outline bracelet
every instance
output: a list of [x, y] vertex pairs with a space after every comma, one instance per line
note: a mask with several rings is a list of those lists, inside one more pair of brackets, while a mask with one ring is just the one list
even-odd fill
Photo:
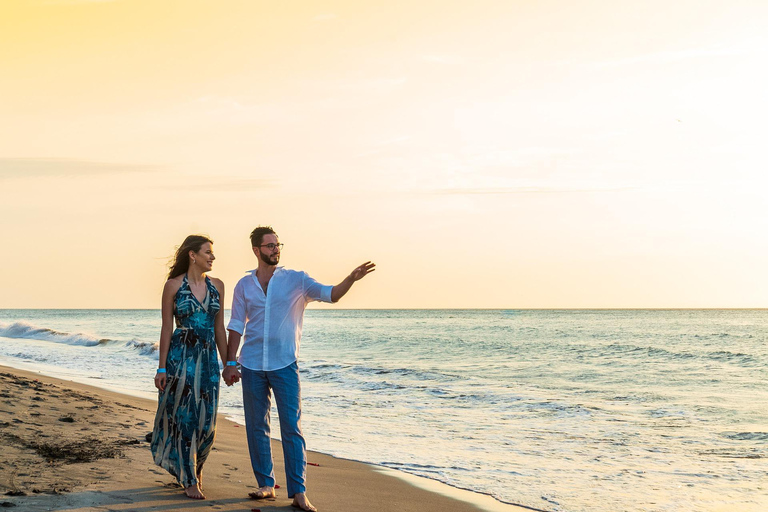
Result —
[[230, 367], [233, 366], [237, 366], [238, 363], [235, 361], [227, 361], [226, 364], [226, 366]]
[[164, 368], [158, 368], [157, 371], [157, 373], [164, 374], [166, 373], [166, 369]]

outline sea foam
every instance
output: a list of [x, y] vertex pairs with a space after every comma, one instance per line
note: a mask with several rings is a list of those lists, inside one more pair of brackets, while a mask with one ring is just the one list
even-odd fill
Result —
[[20, 339], [29, 339], [89, 347], [103, 346], [124, 347], [137, 350], [141, 355], [152, 355], [157, 349], [157, 344], [153, 343], [134, 340], [118, 340], [106, 338], [101, 338], [85, 333], [68, 333], [34, 325], [26, 322], [22, 321], [8, 324], [0, 323], [0, 337]]

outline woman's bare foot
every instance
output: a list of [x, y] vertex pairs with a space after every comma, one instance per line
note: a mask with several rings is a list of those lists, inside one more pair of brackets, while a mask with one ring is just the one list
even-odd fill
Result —
[[202, 492], [203, 488], [202, 481], [203, 481], [202, 468], [199, 468], [197, 475], [198, 484], [197, 484], [200, 491]]
[[264, 486], [253, 492], [249, 493], [249, 497], [252, 499], [265, 499], [277, 497], [274, 488], [269, 486]]
[[308, 512], [317, 512], [317, 508], [312, 505], [304, 493], [296, 493], [294, 496], [294, 500], [291, 507]]
[[192, 499], [205, 499], [204, 495], [199, 487], [199, 484], [196, 484], [185, 488], [185, 495]]

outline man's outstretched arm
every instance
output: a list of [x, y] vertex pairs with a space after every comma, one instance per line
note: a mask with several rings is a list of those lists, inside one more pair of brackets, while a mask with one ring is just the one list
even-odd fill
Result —
[[369, 261], [357, 267], [340, 283], [332, 287], [331, 298], [332, 302], [338, 302], [349, 290], [355, 282], [361, 279], [371, 272], [375, 271], [375, 264]]

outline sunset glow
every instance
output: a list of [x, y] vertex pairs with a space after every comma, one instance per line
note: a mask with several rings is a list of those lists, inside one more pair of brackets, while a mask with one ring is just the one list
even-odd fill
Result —
[[4, 0], [0, 6], [0, 206], [6, 252], [0, 308], [158, 308], [167, 260], [187, 233], [205, 233], [213, 239], [217, 258], [212, 272], [231, 288], [244, 271], [256, 266], [247, 235], [258, 224], [272, 224], [285, 244], [281, 263], [333, 285], [366, 259], [376, 261], [377, 273], [345, 298], [344, 308], [498, 308], [767, 307], [768, 277], [768, 158], [764, 149], [768, 80], [768, 3], [753, 1], [638, 2], [582, 1], [307, 2], [118, 0]]

